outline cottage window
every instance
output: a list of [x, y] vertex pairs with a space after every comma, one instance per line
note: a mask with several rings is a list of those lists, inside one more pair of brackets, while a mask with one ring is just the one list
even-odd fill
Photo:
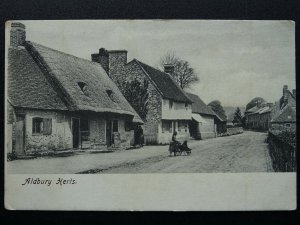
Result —
[[50, 135], [52, 132], [52, 119], [50, 118], [42, 118], [36, 117], [32, 119], [32, 132], [33, 134], [37, 134]]
[[172, 109], [173, 107], [173, 101], [171, 100], [169, 100], [169, 109]]
[[113, 127], [113, 132], [118, 132], [118, 120], [114, 120], [112, 121], [113, 125], [112, 123]]
[[187, 131], [187, 123], [184, 121], [178, 121], [178, 131]]
[[163, 134], [164, 132], [168, 132], [172, 133], [172, 121], [169, 121], [165, 120], [163, 121], [162, 122], [162, 130]]
[[112, 101], [117, 103], [118, 102], [116, 97], [113, 91], [109, 89], [107, 89], [106, 92], [108, 96]]
[[288, 128], [291, 127], [291, 124], [288, 123], [284, 125]]
[[87, 88], [87, 84], [83, 82], [79, 82], [77, 83], [81, 90], [85, 95], [88, 95]]
[[187, 111], [188, 109], [188, 103], [185, 103], [185, 107]]

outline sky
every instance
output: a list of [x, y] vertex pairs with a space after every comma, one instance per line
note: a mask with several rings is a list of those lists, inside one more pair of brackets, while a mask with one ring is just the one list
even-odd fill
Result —
[[199, 82], [192, 85], [188, 91], [197, 94], [206, 103], [215, 100], [219, 100], [223, 106], [244, 106], [255, 97], [262, 97], [269, 102], [277, 101], [282, 96], [282, 88], [284, 84], [288, 85], [290, 90], [295, 89], [295, 24], [291, 21], [261, 21], [183, 20], [68, 20], [64, 21], [19, 21], [26, 25], [26, 39], [76, 56], [90, 60], [90, 54], [98, 52], [99, 48], [103, 47], [109, 50], [127, 49], [129, 61], [135, 58], [154, 67], [158, 66], [161, 58], [168, 52], [173, 52], [180, 58], [189, 62], [199, 77]]

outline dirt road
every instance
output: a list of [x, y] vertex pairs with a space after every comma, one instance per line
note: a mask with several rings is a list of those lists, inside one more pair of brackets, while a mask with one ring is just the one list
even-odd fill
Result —
[[267, 145], [264, 141], [267, 135], [266, 133], [250, 132], [245, 132], [242, 134], [225, 137], [220, 137], [206, 140], [196, 141], [189, 141], [189, 145], [192, 149], [192, 154], [189, 156], [183, 156], [169, 157], [168, 146], [146, 146], [140, 149], [121, 151], [110, 153], [89, 154], [89, 153], [76, 154], [66, 157], [46, 157], [29, 160], [18, 160], [7, 162], [6, 168], [8, 173], [13, 174], [63, 174], [86, 173], [199, 173], [222, 172], [272, 172], [271, 161], [268, 152]]
[[114, 167], [108, 168], [102, 171], [96, 171], [94, 172], [109, 173], [188, 173], [197, 173], [202, 172], [206, 173], [213, 172], [272, 172], [271, 160], [268, 153], [267, 144], [264, 142], [267, 134], [255, 132], [244, 132], [246, 133], [227, 137], [223, 137], [190, 143], [190, 146], [193, 150], [191, 156], [184, 156], [170, 157], [164, 154], [129, 163], [125, 163]]

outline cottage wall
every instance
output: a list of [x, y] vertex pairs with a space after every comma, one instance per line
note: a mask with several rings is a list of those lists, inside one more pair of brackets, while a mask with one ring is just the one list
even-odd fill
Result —
[[[163, 144], [169, 144], [172, 139], [173, 132], [174, 130], [177, 132], [177, 136], [176, 137], [178, 141], [184, 141], [189, 139], [190, 135], [189, 131], [188, 122], [187, 120], [178, 121], [174, 120], [171, 120], [171, 129], [167, 131], [163, 131], [162, 125], [163, 121], [160, 122], [158, 128], [158, 143]], [[185, 124], [184, 128], [179, 129], [179, 122]]]
[[199, 124], [199, 128], [201, 136], [201, 139], [213, 138], [216, 137], [215, 130], [214, 117], [212, 116], [200, 115], [205, 119], [206, 123]]
[[[25, 150], [26, 152], [55, 150], [66, 149], [72, 148], [72, 141], [71, 122], [71, 118], [63, 113], [50, 111], [26, 110], [25, 123]], [[32, 119], [36, 117], [47, 118], [52, 118], [52, 131], [50, 135], [38, 134], [32, 134]], [[59, 121], [58, 119], [59, 116]]]
[[[187, 104], [180, 102], [174, 102], [171, 100], [167, 99], [163, 99], [162, 104], [162, 119], [175, 120], [191, 120], [192, 110], [192, 106], [191, 104]], [[170, 104], [172, 104], [172, 107], [170, 107]]]
[[7, 123], [6, 121], [5, 139], [5, 143], [7, 153], [12, 153], [13, 149], [14, 142], [15, 138], [15, 123], [14, 125], [15, 119], [15, 115], [14, 110], [12, 106], [8, 101], [7, 103], [6, 119]]
[[125, 120], [123, 119], [119, 119], [118, 121], [119, 126], [120, 140], [120, 147], [123, 148], [127, 148], [134, 145], [134, 132], [133, 130], [127, 131], [125, 129]]
[[106, 138], [105, 134], [106, 126], [106, 121], [104, 118], [100, 118], [96, 116], [91, 116], [89, 122], [90, 136], [90, 147], [94, 149], [99, 149], [103, 148], [106, 144]]

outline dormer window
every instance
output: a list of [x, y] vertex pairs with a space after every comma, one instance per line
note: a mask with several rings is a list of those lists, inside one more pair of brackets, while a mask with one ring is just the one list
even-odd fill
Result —
[[85, 95], [88, 95], [87, 88], [87, 84], [83, 82], [79, 82], [77, 83], [81, 90]]
[[118, 102], [113, 91], [109, 89], [107, 89], [106, 92], [109, 98], [114, 102]]

